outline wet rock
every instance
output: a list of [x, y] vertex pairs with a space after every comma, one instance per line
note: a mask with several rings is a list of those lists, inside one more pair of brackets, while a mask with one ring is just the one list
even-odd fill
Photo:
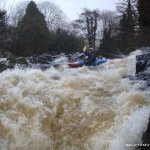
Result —
[[139, 73], [132, 76], [130, 75], [127, 76], [124, 76], [124, 78], [128, 78], [127, 77], [131, 80], [140, 80], [149, 81], [150, 79], [150, 73]]
[[1, 61], [0, 64], [0, 72], [1, 72], [7, 69], [10, 69], [14, 66], [8, 66], [5, 61]]
[[147, 53], [142, 55], [137, 55], [136, 58], [136, 74], [141, 73], [139, 72], [144, 72], [146, 70], [150, 67], [150, 52]]
[[[149, 121], [148, 126], [146, 131], [143, 135], [142, 139], [143, 143], [148, 144], [150, 144], [150, 118]], [[149, 148], [150, 150], [150, 147]]]
[[6, 60], [2, 61], [0, 61], [0, 72], [1, 72], [8, 69], [12, 69], [17, 65], [19, 66], [17, 67], [24, 68], [25, 68], [29, 66], [28, 62], [27, 62], [26, 58], [22, 57], [17, 58], [13, 57], [9, 57], [11, 58], [7, 58]]
[[29, 58], [30, 62], [34, 64], [49, 64], [53, 59], [53, 57], [49, 54], [42, 54], [44, 55], [37, 56], [33, 56]]
[[19, 65], [24, 67], [28, 67], [28, 63], [26, 59], [27, 58], [21, 57], [17, 58], [11, 57], [13, 58], [7, 58], [8, 64], [9, 65], [14, 67], [15, 65]]
[[142, 138], [142, 144], [144, 145], [137, 147], [137, 150], [150, 150], [150, 120], [149, 118], [149, 122], [147, 128], [147, 129], [143, 135]]
[[[129, 78], [132, 80], [139, 80], [143, 81], [143, 86], [141, 88], [142, 90], [146, 90], [150, 88], [150, 50], [148, 47], [148, 50], [142, 55], [138, 55], [136, 58], [136, 72], [135, 76], [130, 76]], [[142, 138], [142, 143], [143, 145], [136, 148], [139, 150], [150, 150], [150, 118], [149, 121], [147, 129], [143, 135]]]
[[11, 52], [4, 50], [0, 49], [0, 58], [9, 57], [13, 57], [13, 54]]
[[57, 56], [58, 55], [53, 56], [49, 54], [43, 54], [41, 55], [36, 55], [29, 57], [10, 57], [5, 59], [7, 60], [3, 61], [1, 59], [0, 64], [0, 72], [1, 72], [7, 69], [13, 69], [16, 65], [18, 68], [22, 68], [23, 69], [29, 67], [33, 68], [42, 69], [43, 71], [47, 69], [51, 66], [51, 62], [56, 58], [60, 56], [59, 55]]
[[148, 51], [147, 51], [141, 55], [137, 55], [136, 58], [136, 71], [135, 75], [132, 76], [128, 75], [130, 76], [126, 76], [131, 80], [141, 80], [145, 81], [149, 83], [150, 81], [150, 50]]

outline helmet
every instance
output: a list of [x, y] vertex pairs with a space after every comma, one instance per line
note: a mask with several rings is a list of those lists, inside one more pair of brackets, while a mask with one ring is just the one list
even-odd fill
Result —
[[89, 48], [89, 51], [94, 52], [94, 48]]

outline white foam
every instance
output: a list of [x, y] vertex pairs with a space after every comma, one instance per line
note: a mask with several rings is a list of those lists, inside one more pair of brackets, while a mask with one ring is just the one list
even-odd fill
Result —
[[[57, 68], [52, 67], [44, 71], [29, 68], [25, 70], [17, 69], [4, 71], [0, 75], [0, 122], [2, 126], [0, 126], [5, 133], [0, 141], [1, 150], [10, 149], [20, 149], [25, 150], [30, 148], [40, 150], [43, 146], [43, 150], [50, 149], [54, 149], [58, 146], [61, 149], [91, 149], [96, 150], [100, 149], [115, 150], [126, 150], [125, 144], [132, 144], [141, 142], [141, 138], [143, 133], [146, 129], [150, 112], [150, 101], [148, 91], [142, 92], [137, 89], [144, 83], [135, 81], [135, 84], [127, 78], [124, 78], [125, 75], [133, 75], [135, 71], [135, 56], [141, 52], [138, 51], [125, 58], [110, 60], [106, 63], [95, 68], [89, 68], [85, 66], [77, 69], [70, 69], [65, 62], [67, 62], [66, 58], [63, 56], [55, 62], [63, 62], [63, 65]], [[9, 134], [13, 138], [7, 138]], [[134, 149], [133, 147], [127, 148], [130, 149]], [[5, 144], [1, 144], [3, 140]]]

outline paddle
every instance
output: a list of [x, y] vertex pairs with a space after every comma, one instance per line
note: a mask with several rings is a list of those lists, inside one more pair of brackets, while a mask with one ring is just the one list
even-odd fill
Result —
[[82, 51], [84, 52], [80, 54], [76, 57], [74, 57], [74, 61], [75, 60], [79, 58], [81, 59], [76, 62], [74, 63], [69, 63], [68, 66], [72, 68], [77, 68], [83, 66], [85, 63], [85, 59], [84, 61], [83, 55], [85, 58], [85, 54], [84, 54], [87, 48], [88, 47], [84, 46]]
[[[79, 58], [81, 58], [85, 55], [82, 53], [80, 54], [76, 57], [73, 59], [75, 60]], [[88, 47], [84, 46], [82, 51], [84, 52], [88, 49], [86, 48]]]
[[85, 45], [83, 48], [83, 52], [84, 52], [88, 49], [87, 48]]

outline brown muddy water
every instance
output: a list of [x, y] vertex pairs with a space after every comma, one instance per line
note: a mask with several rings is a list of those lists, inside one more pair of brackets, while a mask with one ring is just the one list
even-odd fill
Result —
[[141, 52], [137, 51], [126, 58], [120, 59], [108, 60], [108, 62], [95, 68], [84, 67], [75, 69], [70, 69], [67, 65], [63, 65], [56, 69], [52, 67], [44, 71], [36, 69], [29, 69], [23, 70], [19, 69], [9, 70], [0, 73], [0, 150], [131, 150], [136, 148], [132, 146], [128, 147], [127, 144], [141, 143], [142, 134], [146, 129], [150, 112], [150, 95], [149, 91], [142, 91], [138, 88], [143, 84], [142, 81], [131, 81], [123, 76], [132, 75], [135, 73], [135, 56]]

